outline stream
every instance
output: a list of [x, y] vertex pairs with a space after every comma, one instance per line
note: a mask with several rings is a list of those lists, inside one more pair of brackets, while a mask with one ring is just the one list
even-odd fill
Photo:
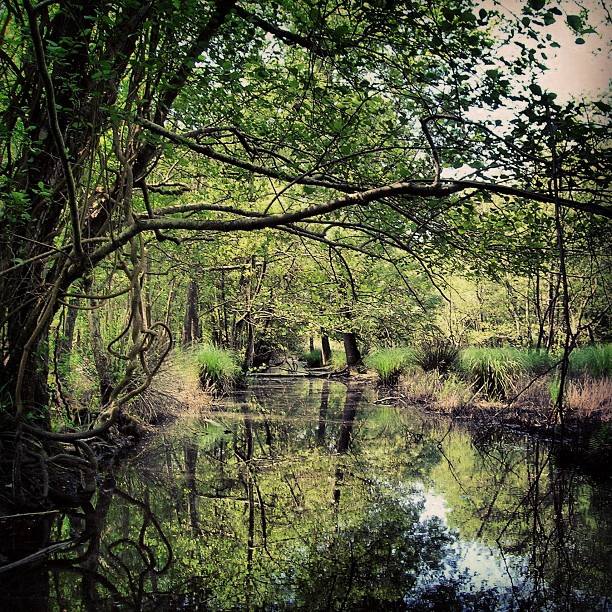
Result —
[[153, 437], [111, 474], [106, 474], [91, 508], [18, 520], [0, 519], [2, 539], [26, 551], [80, 537], [83, 543], [58, 551], [26, 569], [0, 575], [0, 610], [285, 610], [612, 610], [612, 490], [609, 479], [594, 480], [574, 466], [559, 466], [547, 442], [531, 436], [464, 425], [423, 413], [422, 409], [375, 405], [376, 390], [325, 379], [283, 379], [258, 380], [246, 390], [218, 402], [207, 416], [184, 416]]

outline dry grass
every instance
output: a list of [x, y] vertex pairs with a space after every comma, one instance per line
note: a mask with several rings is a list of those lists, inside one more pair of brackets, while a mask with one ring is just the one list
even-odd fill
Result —
[[212, 398], [202, 390], [199, 381], [197, 367], [180, 353], [175, 353], [163, 366], [160, 372], [155, 376], [150, 387], [130, 404], [127, 413], [145, 423], [154, 423], [170, 417], [185, 416], [197, 416], [209, 411]]
[[474, 396], [471, 386], [456, 375], [445, 377], [435, 370], [425, 372], [419, 369], [414, 369], [401, 379], [401, 390], [404, 400], [409, 403], [427, 403], [445, 412], [449, 412], [466, 406]]
[[608, 421], [612, 421], [612, 378], [607, 377], [602, 379], [585, 378], [570, 381], [568, 385], [567, 394], [567, 401], [570, 409], [577, 417], [589, 417], [597, 415], [601, 420]]

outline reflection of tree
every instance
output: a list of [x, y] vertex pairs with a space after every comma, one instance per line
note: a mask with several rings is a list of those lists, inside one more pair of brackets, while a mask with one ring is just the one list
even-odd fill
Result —
[[317, 433], [317, 443], [320, 445], [324, 443], [325, 435], [327, 414], [329, 406], [329, 382], [327, 379], [323, 381], [321, 392], [318, 424]]
[[192, 530], [195, 536], [200, 533], [198, 510], [198, 503], [196, 483], [196, 475], [198, 452], [198, 446], [191, 442], [184, 442], [184, 448], [185, 470], [185, 484], [187, 491], [188, 506]]
[[[514, 438], [501, 435], [474, 439], [478, 442], [472, 446], [470, 436], [457, 432], [442, 445], [445, 461], [434, 470], [434, 483], [444, 494], [450, 510], [448, 517], [450, 526], [457, 528], [464, 539], [481, 541], [489, 545], [493, 554], [509, 567], [509, 574], [519, 575], [519, 583], [514, 583], [515, 604], [530, 610], [554, 603], [562, 609], [587, 609], [598, 600], [595, 594], [592, 599], [588, 594], [609, 593], [612, 587], [609, 560], [609, 551], [593, 542], [610, 542], [610, 520], [596, 525], [589, 518], [592, 509], [584, 476], [571, 469], [560, 469], [554, 465], [550, 447], [533, 438], [522, 439], [520, 446]], [[524, 559], [528, 560], [528, 570], [516, 571]], [[592, 529], [599, 531], [594, 539]]]
[[347, 388], [346, 396], [337, 447], [337, 452], [341, 454], [347, 452], [349, 448], [357, 410], [358, 406], [363, 394], [363, 388], [350, 385]]
[[[71, 558], [53, 560], [50, 600], [59, 609], [106, 609], [117, 603], [129, 608], [258, 609], [262, 607], [316, 609], [445, 609], [443, 602], [456, 609], [494, 609], [500, 600], [491, 588], [470, 592], [469, 575], [442, 579], [436, 568], [453, 553], [454, 535], [436, 519], [422, 521], [423, 498], [409, 482], [431, 478], [441, 489], [450, 507], [448, 521], [464, 538], [478, 540], [497, 550], [496, 537], [509, 567], [521, 555], [527, 555], [532, 572], [522, 585], [521, 603], [536, 609], [550, 584], [563, 591], [563, 578], [573, 571], [570, 589], [610, 590], [600, 566], [610, 531], [610, 518], [604, 518], [610, 499], [588, 500], [583, 480], [571, 472], [555, 470], [543, 446], [494, 436], [473, 438], [457, 429], [449, 432], [438, 449], [434, 436], [441, 437], [439, 427], [404, 409], [372, 406], [357, 387], [316, 380], [309, 398], [309, 384], [296, 384], [294, 393], [278, 398], [271, 390], [252, 390], [233, 414], [217, 412], [214, 422], [193, 423], [192, 430], [181, 426], [157, 445], [153, 444], [123, 471], [116, 486], [110, 477], [90, 512], [78, 512], [68, 525], [63, 516], [55, 520], [51, 541], [87, 533], [89, 538]], [[589, 529], [598, 529], [602, 544], [592, 546]], [[601, 526], [588, 523], [597, 502]], [[418, 576], [428, 577], [424, 584], [418, 584]], [[537, 592], [529, 599], [531, 584]]]

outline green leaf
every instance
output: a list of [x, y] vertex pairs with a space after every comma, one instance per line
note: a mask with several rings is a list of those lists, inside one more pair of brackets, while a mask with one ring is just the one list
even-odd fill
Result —
[[580, 38], [576, 38], [575, 43], [576, 44], [580, 45], [585, 44], [585, 40], [583, 38], [579, 37]]
[[533, 83], [529, 85], [529, 87], [530, 91], [535, 95], [541, 96], [542, 94], [542, 90], [540, 86], [534, 83]]
[[578, 32], [580, 32], [582, 27], [582, 20], [580, 16], [578, 15], [568, 15], [566, 19], [569, 26], [574, 30]]
[[528, 4], [530, 8], [531, 8], [536, 11], [538, 11], [545, 7], [546, 1], [547, 0], [529, 0]]

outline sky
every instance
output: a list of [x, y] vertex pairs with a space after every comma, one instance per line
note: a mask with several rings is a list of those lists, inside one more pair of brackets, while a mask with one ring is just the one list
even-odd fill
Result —
[[[586, 43], [581, 45], [574, 43], [578, 35], [569, 27], [564, 17], [558, 17], [555, 23], [547, 27], [545, 31], [550, 33], [559, 44], [561, 48], [547, 50], [548, 59], [547, 63], [550, 69], [538, 78], [538, 83], [543, 89], [557, 93], [561, 103], [572, 97], [581, 97], [589, 94], [610, 92], [610, 80], [612, 76], [612, 59], [611, 55], [612, 25], [605, 23], [606, 11], [604, 4], [609, 0], [586, 0], [579, 3], [572, 0], [563, 0], [559, 3], [564, 14], [579, 14], [582, 6], [590, 12], [589, 22], [598, 33], [582, 35]], [[520, 15], [524, 2], [517, 0], [501, 0], [500, 4], [507, 9]], [[480, 4], [485, 8], [492, 8], [493, 0], [485, 0]], [[557, 3], [549, 2], [551, 6]]]

